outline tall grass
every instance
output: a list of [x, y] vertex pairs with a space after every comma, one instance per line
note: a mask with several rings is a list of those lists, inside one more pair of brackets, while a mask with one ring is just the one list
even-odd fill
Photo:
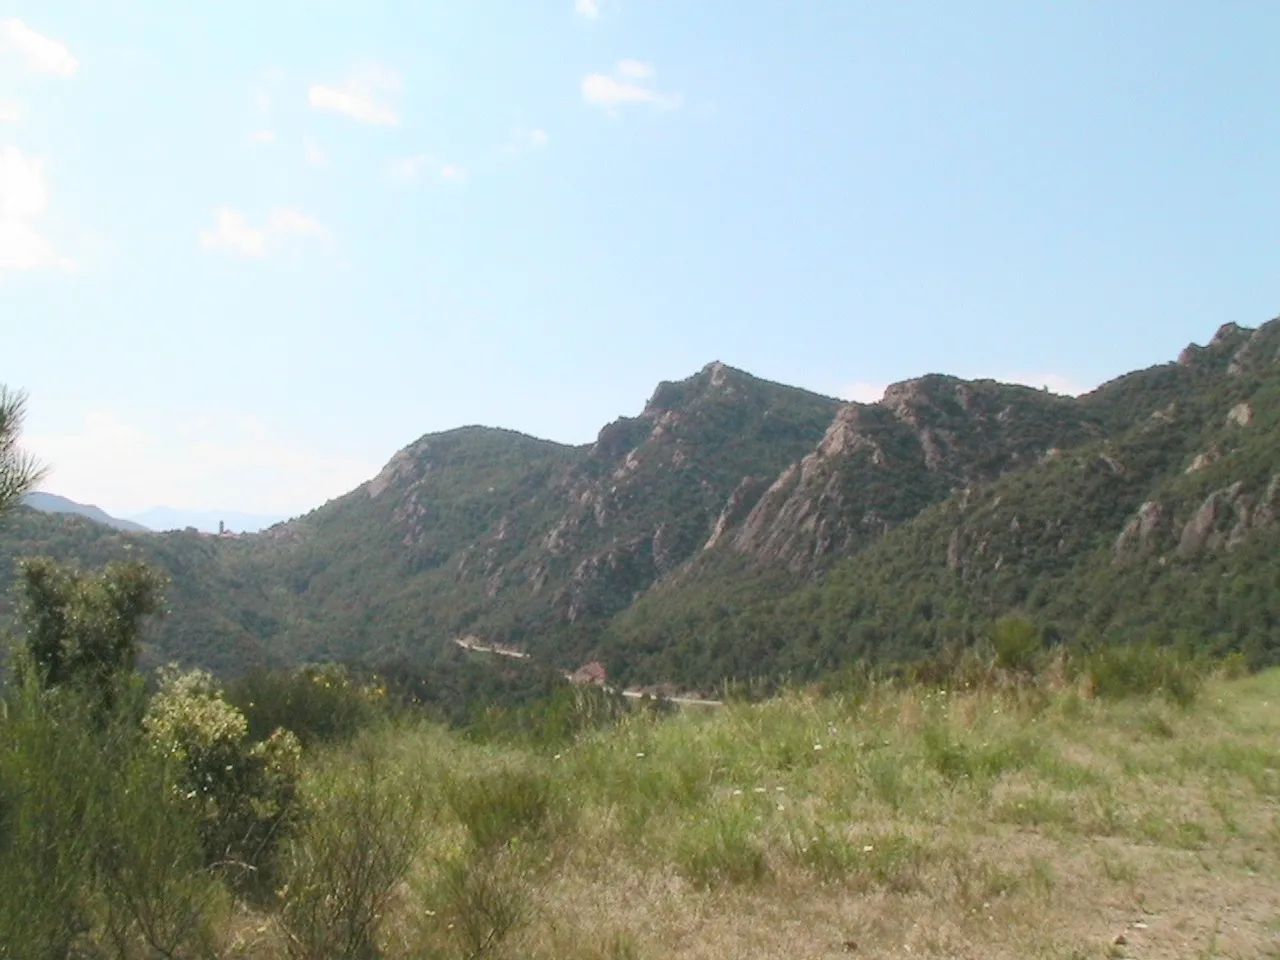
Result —
[[[315, 737], [303, 753], [293, 810], [281, 823], [276, 878], [266, 893], [246, 898], [206, 856], [202, 813], [172, 756], [156, 752], [136, 719], [109, 729], [79, 722], [78, 708], [55, 697], [13, 698], [0, 727], [0, 955], [212, 956], [234, 948], [241, 957], [450, 958], [767, 955], [783, 951], [780, 929], [796, 917], [797, 953], [821, 955], [855, 939], [864, 953], [933, 955], [1053, 956], [1032, 916], [1072, 952], [1099, 954], [1085, 929], [1099, 889], [1132, 901], [1151, 877], [1160, 876], [1161, 896], [1192, 910], [1207, 873], [1232, 892], [1279, 876], [1280, 672], [1228, 681], [1148, 651], [1120, 660], [1099, 657], [1035, 671], [969, 661], [961, 682], [906, 683], [901, 677], [865, 677], [849, 690], [792, 690], [768, 701], [662, 716], [638, 710], [557, 732], [556, 738], [472, 737], [407, 717], [342, 738]], [[919, 942], [897, 918], [926, 910], [947, 936]], [[1006, 950], [998, 930], [1018, 930], [1022, 952]], [[694, 949], [699, 937], [716, 938], [718, 952]], [[1153, 657], [1165, 664], [1154, 678], [1141, 672]], [[1190, 699], [1169, 691], [1189, 677]], [[210, 758], [228, 746], [214, 737]]]

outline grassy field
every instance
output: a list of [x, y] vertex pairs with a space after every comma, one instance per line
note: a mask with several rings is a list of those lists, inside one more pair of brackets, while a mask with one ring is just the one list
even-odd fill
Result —
[[239, 907], [223, 926], [223, 953], [230, 956], [311, 955], [361, 954], [394, 957], [701, 958], [786, 957], [1086, 958], [1280, 957], [1280, 670], [1245, 678], [1210, 680], [1190, 706], [1158, 696], [1104, 701], [1058, 683], [958, 692], [874, 687], [846, 696], [789, 695], [769, 702], [659, 717], [637, 713], [558, 749], [535, 750], [473, 742], [437, 727], [411, 724], [367, 734], [310, 762], [303, 789], [314, 818], [289, 847], [287, 907], [279, 914]]

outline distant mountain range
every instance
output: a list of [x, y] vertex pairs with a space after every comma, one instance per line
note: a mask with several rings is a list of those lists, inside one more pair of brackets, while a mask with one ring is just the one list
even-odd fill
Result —
[[23, 498], [24, 504], [44, 513], [77, 515], [118, 530], [136, 532], [177, 531], [192, 528], [205, 533], [220, 532], [220, 523], [226, 531], [236, 533], [258, 532], [288, 519], [285, 515], [258, 514], [235, 511], [206, 510], [202, 511], [157, 507], [123, 518], [112, 516], [96, 506], [82, 504], [58, 495], [46, 492], [33, 492]]
[[182, 530], [191, 527], [204, 532], [217, 532], [221, 521], [229, 531], [240, 533], [260, 531], [290, 518], [283, 515], [246, 513], [237, 511], [206, 510], [202, 511], [177, 509], [168, 507], [158, 507], [130, 515], [130, 519], [144, 525], [151, 530], [162, 531]]
[[500, 429], [470, 426], [422, 437], [395, 454], [376, 477], [315, 511], [260, 533], [218, 538], [181, 532], [140, 536], [70, 517], [18, 511], [0, 522], [0, 591], [12, 575], [4, 558], [37, 551], [92, 566], [120, 556], [145, 557], [170, 575], [169, 614], [157, 627], [149, 660], [177, 658], [232, 674], [253, 663], [441, 658], [463, 635], [519, 649], [566, 671], [598, 659], [618, 683], [673, 683], [703, 690], [729, 678], [808, 677], [860, 660], [904, 661], [960, 651], [984, 638], [995, 619], [1013, 611], [1033, 618], [1045, 643], [1129, 639], [1243, 653], [1255, 665], [1280, 659], [1280, 319], [1254, 329], [1225, 324], [1205, 347], [1191, 345], [1174, 361], [1125, 375], [1078, 399], [1008, 384], [930, 375], [893, 385], [876, 404], [844, 403], [713, 363], [686, 380], [660, 383], [642, 412], [605, 425], [592, 445], [567, 446]]
[[142, 523], [111, 516], [97, 506], [81, 504], [61, 496], [45, 492], [32, 492], [23, 497], [23, 504], [41, 512], [57, 514], [72, 514], [84, 517], [97, 523], [119, 530], [137, 532], [149, 532], [152, 528]]

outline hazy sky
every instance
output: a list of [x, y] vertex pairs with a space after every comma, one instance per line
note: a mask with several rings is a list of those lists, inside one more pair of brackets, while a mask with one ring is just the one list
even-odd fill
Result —
[[28, 445], [55, 468], [46, 488], [123, 514], [158, 504], [287, 513], [306, 510], [368, 478], [397, 449], [426, 432], [478, 422], [581, 443], [616, 416], [637, 413], [659, 380], [685, 378], [713, 359], [820, 392], [874, 399], [884, 383], [933, 371], [1026, 380], [1072, 391], [1168, 358], [1228, 320], [1255, 326], [1280, 307], [1280, 5], [1273, 2], [855, 2], [851, 0], [476, 0], [381, 2], [374, 0], [17, 0], [0, 6], [0, 382], [29, 391]]

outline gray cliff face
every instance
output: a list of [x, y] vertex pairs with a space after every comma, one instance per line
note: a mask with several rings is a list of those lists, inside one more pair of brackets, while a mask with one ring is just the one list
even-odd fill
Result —
[[816, 448], [781, 474], [760, 499], [731, 540], [734, 548], [764, 563], [780, 563], [798, 572], [812, 571], [825, 560], [860, 548], [931, 503], [943, 500], [954, 490], [989, 479], [1052, 454], [1053, 449], [1086, 440], [1097, 430], [1074, 400], [1016, 386], [932, 375], [890, 386], [876, 405], [847, 404], [840, 409]]

